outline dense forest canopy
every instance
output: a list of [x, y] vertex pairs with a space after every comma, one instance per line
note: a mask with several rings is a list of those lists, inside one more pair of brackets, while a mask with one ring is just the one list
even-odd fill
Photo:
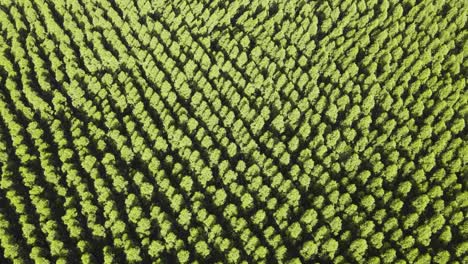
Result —
[[325, 1], [201, 0], [150, 1], [146, 0], [1, 0], [0, 5], [0, 263], [413, 263], [468, 263], [468, 143], [468, 93], [466, 86], [468, 59], [467, 0], [329, 0]]

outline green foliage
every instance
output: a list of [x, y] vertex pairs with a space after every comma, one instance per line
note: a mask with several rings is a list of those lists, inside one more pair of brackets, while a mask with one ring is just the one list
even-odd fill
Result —
[[338, 246], [338, 242], [334, 239], [332, 238], [328, 240], [322, 245], [322, 247], [323, 253], [327, 254], [327, 256], [331, 258], [332, 260], [335, 255], [339, 245]]
[[318, 248], [316, 244], [312, 241], [308, 241], [304, 243], [300, 252], [301, 254], [301, 256], [303, 256], [305, 260], [309, 260], [318, 252]]
[[362, 239], [358, 239], [354, 241], [353, 241], [350, 246], [349, 249], [350, 254], [357, 260], [355, 261], [361, 261], [365, 254], [367, 250], [368, 246], [366, 240]]
[[0, 262], [10, 263], [216, 263], [467, 263], [466, 170], [468, 151], [466, 140], [467, 101], [466, 84], [466, 1], [361, 1], [178, 1], [168, 4], [158, 1], [57, 1], [4, 1], [0, 3], [0, 221]]

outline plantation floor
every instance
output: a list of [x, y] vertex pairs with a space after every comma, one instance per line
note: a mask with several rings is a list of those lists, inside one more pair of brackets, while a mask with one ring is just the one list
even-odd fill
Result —
[[468, 59], [467, 0], [436, 0], [220, 1], [75, 0], [57, 1], [34, 0], [1, 0], [0, 5], [0, 263], [387, 263], [468, 263], [468, 127], [468, 91], [466, 87]]

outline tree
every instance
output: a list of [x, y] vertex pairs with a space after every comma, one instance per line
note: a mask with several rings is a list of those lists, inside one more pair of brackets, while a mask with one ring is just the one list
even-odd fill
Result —
[[358, 177], [358, 178], [363, 185], [366, 184], [367, 181], [371, 175], [371, 172], [367, 170], [363, 170], [365, 171], [360, 172], [357, 177]]
[[372, 235], [370, 240], [371, 244], [374, 248], [379, 249], [383, 246], [383, 243], [382, 243], [385, 237], [383, 233], [382, 232], [378, 232]]
[[450, 129], [454, 134], [458, 134], [463, 131], [463, 130], [465, 127], [465, 119], [463, 118], [458, 118], [456, 119], [455, 119], [450, 127]]
[[334, 216], [335, 214], [335, 209], [333, 205], [330, 204], [328, 205], [324, 208], [323, 207], [322, 214], [325, 219], [328, 219]]
[[393, 164], [385, 168], [384, 175], [385, 179], [389, 182], [393, 182], [395, 177], [397, 176], [398, 170], [398, 166], [395, 164]]
[[204, 167], [201, 172], [199, 178], [200, 181], [203, 187], [206, 187], [208, 182], [212, 180], [213, 178], [212, 172], [210, 168], [206, 167]]
[[263, 128], [265, 123], [263, 118], [262, 116], [258, 116], [250, 126], [254, 135], [259, 135], [259, 133], [262, 129]]
[[327, 146], [330, 148], [334, 147], [339, 139], [340, 137], [340, 132], [338, 130], [334, 130], [334, 131], [330, 133], [326, 136], [327, 142]]
[[[275, 256], [281, 263], [287, 255], [287, 248], [283, 245], [280, 246], [276, 249]], [[279, 239], [279, 236], [278, 237]]]
[[278, 115], [272, 122], [273, 127], [280, 133], [283, 133], [285, 128], [284, 127], [284, 120], [283, 115]]
[[[166, 248], [168, 251], [180, 249], [180, 244], [178, 239], [174, 232], [170, 231], [166, 231], [168, 232], [163, 233], [163, 235], [165, 243]], [[167, 229], [168, 230], [170, 229], [170, 225]]]
[[416, 234], [418, 242], [424, 246], [428, 247], [431, 240], [431, 236], [432, 234], [431, 229], [429, 225], [421, 225], [423, 226], [419, 226], [416, 230]]
[[374, 209], [375, 205], [375, 200], [373, 196], [369, 194], [369, 195], [364, 196], [361, 200], [361, 205], [368, 211], [372, 211]]
[[191, 213], [191, 212], [186, 209], [182, 209], [179, 214], [178, 221], [182, 226], [188, 227], [191, 221], [192, 214]]
[[253, 217], [252, 221], [253, 223], [262, 227], [266, 219], [266, 215], [265, 211], [261, 209], [262, 210], [257, 211]]
[[414, 244], [415, 243], [415, 239], [411, 236], [406, 236], [406, 237], [399, 241], [398, 243], [403, 249], [407, 249], [411, 248]]
[[323, 254], [327, 254], [330, 258], [331, 259], [333, 259], [338, 248], [338, 243], [335, 239], [331, 238], [330, 237], [322, 246]]
[[442, 230], [439, 237], [440, 241], [444, 244], [448, 244], [452, 239], [452, 235], [451, 228], [450, 226], [445, 226]]
[[426, 177], [424, 171], [421, 169], [418, 170], [414, 173], [413, 178], [415, 181], [416, 182], [420, 184], [421, 183], [425, 181], [426, 179]]
[[259, 246], [259, 247], [255, 249], [254, 254], [254, 259], [258, 261], [258, 260], [262, 260], [266, 258], [266, 257], [269, 252], [267, 248], [263, 246]]
[[454, 213], [451, 218], [450, 221], [450, 223], [454, 225], [458, 225], [464, 220], [464, 216], [463, 212], [459, 211], [459, 212]]
[[143, 236], [149, 236], [150, 234], [151, 224], [150, 220], [146, 218], [142, 218], [137, 224], [137, 232]]
[[416, 264], [420, 264], [431, 263], [431, 257], [427, 252], [426, 254], [420, 255], [416, 260], [414, 263]]
[[205, 259], [209, 256], [210, 252], [210, 250], [207, 243], [204, 241], [198, 241], [195, 245], [195, 249], [197, 253]]
[[296, 240], [298, 239], [302, 232], [302, 230], [301, 225], [297, 222], [296, 222], [289, 226], [288, 231], [289, 236], [294, 240]]
[[248, 61], [247, 54], [245, 52], [241, 52], [241, 53], [237, 58], [237, 63], [239, 67], [240, 67], [244, 66], [247, 61]]
[[375, 103], [374, 95], [373, 94], [369, 94], [369, 95], [365, 97], [363, 101], [361, 110], [364, 115], [369, 115], [371, 111], [374, 107]]
[[402, 4], [397, 4], [394, 8], [394, 9], [392, 16], [392, 20], [393, 18], [396, 22], [397, 21], [402, 17], [403, 13], [403, 9], [401, 5]]
[[387, 219], [384, 225], [384, 228], [383, 228], [385, 232], [387, 232], [393, 230], [398, 227], [398, 220], [394, 217], [390, 217], [392, 218]]
[[338, 116], [338, 109], [335, 104], [331, 103], [328, 108], [325, 115], [327, 116], [331, 123], [335, 123]]
[[220, 206], [225, 203], [225, 202], [227, 195], [224, 189], [218, 189], [215, 193], [214, 201], [215, 205]]
[[177, 253], [177, 257], [180, 263], [188, 263], [190, 258], [190, 252], [186, 250], [182, 250]]
[[311, 259], [318, 251], [318, 246], [312, 241], [308, 241], [304, 243], [301, 250], [300, 251], [301, 256], [303, 256], [306, 261]]
[[131, 222], [136, 223], [141, 219], [142, 215], [142, 211], [141, 207], [137, 206], [132, 206], [134, 207], [131, 207], [128, 213], [128, 216]]
[[153, 257], [155, 259], [159, 257], [161, 253], [165, 250], [164, 244], [161, 241], [157, 240], [153, 240], [150, 244], [148, 251], [149, 255]]
[[349, 172], [351, 172], [356, 171], [361, 163], [361, 161], [356, 153], [355, 153], [350, 156], [350, 157], [344, 164], [344, 169]]
[[396, 199], [391, 202], [390, 207], [395, 213], [399, 213], [404, 204], [400, 199]]
[[382, 258], [384, 262], [385, 263], [393, 263], [396, 257], [396, 252], [395, 250], [390, 248], [391, 249], [388, 249], [383, 253]]
[[238, 263], [238, 261], [240, 257], [240, 251], [236, 248], [233, 247], [229, 252], [227, 258], [228, 258], [228, 262], [231, 263]]
[[342, 223], [341, 218], [337, 217], [334, 217], [332, 221], [330, 223], [331, 232], [335, 235], [338, 235], [342, 228]]
[[410, 249], [406, 255], [407, 255], [407, 259], [411, 262], [414, 262], [416, 259], [420, 254], [419, 249], [417, 248], [413, 248], [411, 249]]
[[144, 182], [140, 184], [140, 190], [142, 194], [143, 197], [148, 201], [150, 201], [152, 198], [154, 188], [150, 183]]
[[142, 259], [140, 255], [140, 248], [138, 247], [130, 247], [125, 250], [126, 255], [129, 262], [130, 263], [141, 263]]
[[[259, 239], [254, 235], [253, 236], [249, 229], [245, 229], [243, 234], [247, 234], [246, 237], [247, 237], [244, 241], [244, 242], [247, 241], [247, 242], [244, 247], [244, 248], [248, 254], [250, 254], [257, 248], [259, 243]], [[242, 235], [241, 236], [242, 238]]]
[[249, 209], [251, 209], [253, 207], [253, 203], [254, 201], [252, 197], [249, 193], [244, 193], [241, 198], [241, 205], [244, 210]]
[[365, 237], [367, 237], [374, 232], [374, 229], [375, 225], [373, 221], [369, 220], [365, 222], [361, 226], [361, 231], [360, 229], [361, 237], [367, 238]]
[[306, 227], [307, 232], [311, 232], [313, 227], [315, 226], [318, 220], [317, 219], [317, 212], [313, 209], [310, 209], [306, 210], [301, 218], [300, 222], [304, 224]]
[[180, 185], [185, 192], [191, 193], [193, 182], [193, 180], [188, 176], [183, 176], [182, 181], [181, 179]]
[[412, 186], [410, 181], [405, 181], [401, 183], [400, 183], [398, 187], [398, 192], [402, 197], [406, 197], [406, 196], [410, 191]]
[[301, 112], [297, 109], [299, 108], [294, 108], [290, 113], [288, 116], [288, 123], [291, 127], [296, 128], [301, 117]]
[[417, 213], [420, 214], [425, 210], [430, 201], [430, 199], [428, 195], [424, 194], [420, 196], [413, 201], [412, 204]]
[[367, 250], [368, 245], [367, 244], [366, 240], [362, 239], [357, 239], [351, 243], [349, 250], [350, 254], [357, 260], [355, 261], [361, 261]]
[[449, 262], [450, 260], [450, 254], [447, 250], [443, 250], [443, 251], [438, 252], [434, 258], [433, 261], [438, 264], [445, 264]]

